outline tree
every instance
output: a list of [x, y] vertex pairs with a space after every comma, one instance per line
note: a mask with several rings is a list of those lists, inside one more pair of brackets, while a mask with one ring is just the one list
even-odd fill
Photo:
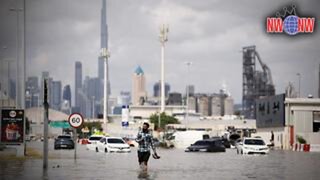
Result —
[[[166, 114], [165, 112], [164, 112], [160, 114], [160, 129], [164, 129], [164, 127], [168, 124], [180, 124], [180, 122], [175, 117], [167, 115]], [[155, 126], [155, 130], [158, 130], [159, 124], [158, 125], [159, 119], [159, 114], [152, 114], [150, 117], [150, 122], [154, 124]]]

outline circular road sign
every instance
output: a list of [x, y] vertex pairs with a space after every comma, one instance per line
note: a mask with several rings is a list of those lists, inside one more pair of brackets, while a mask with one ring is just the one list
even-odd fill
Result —
[[77, 113], [74, 113], [70, 115], [68, 119], [68, 121], [71, 127], [72, 126], [74, 128], [79, 128], [83, 123], [83, 118], [81, 114]]

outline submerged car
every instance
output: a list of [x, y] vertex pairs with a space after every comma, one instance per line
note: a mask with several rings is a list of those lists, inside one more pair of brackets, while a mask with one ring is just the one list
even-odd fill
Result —
[[269, 149], [267, 145], [266, 144], [263, 139], [259, 138], [244, 138], [243, 141], [239, 142], [239, 144], [237, 147], [237, 152], [241, 154], [267, 154], [269, 153]]
[[96, 147], [96, 152], [131, 152], [130, 146], [120, 137], [104, 137], [100, 139], [101, 140], [97, 142]]
[[87, 150], [95, 150], [97, 142], [98, 142], [102, 139], [100, 138], [106, 137], [103, 135], [93, 135], [89, 137], [88, 141], [86, 146]]
[[224, 147], [223, 143], [221, 139], [207, 139], [205, 140], [201, 140], [197, 141], [193, 144], [190, 146], [186, 148], [185, 152], [201, 151], [210, 152], [225, 152], [226, 150], [225, 145]]
[[72, 139], [71, 135], [59, 135], [56, 139], [55, 137], [54, 144], [54, 148], [55, 150], [60, 149], [74, 149], [74, 141]]

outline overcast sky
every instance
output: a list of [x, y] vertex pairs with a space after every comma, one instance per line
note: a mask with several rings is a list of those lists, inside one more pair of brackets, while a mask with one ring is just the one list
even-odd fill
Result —
[[[316, 17], [316, 30], [319, 29], [320, 4], [318, 0], [284, 1], [259, 1], [255, 0], [249, 1], [237, 0], [233, 1], [219, 0], [107, 0], [107, 16], [109, 31], [109, 49], [111, 53], [110, 64], [110, 78], [113, 95], [118, 95], [120, 91], [131, 91], [132, 83], [132, 75], [138, 64], [143, 68], [146, 77], [148, 94], [152, 96], [152, 85], [160, 79], [160, 45], [158, 38], [160, 25], [164, 23], [169, 25], [169, 40], [166, 45], [165, 64], [166, 80], [171, 86], [172, 91], [183, 92], [187, 81], [186, 77], [187, 69], [184, 62], [189, 61], [193, 62], [190, 70], [189, 83], [195, 85], [196, 92], [210, 93], [217, 92], [225, 84], [237, 103], [241, 102], [242, 96], [242, 56], [241, 51], [243, 46], [255, 45], [262, 59], [271, 69], [277, 93], [282, 93], [290, 80], [298, 87], [298, 80], [297, 73], [301, 73], [301, 95], [313, 94], [317, 97], [318, 83], [318, 75], [320, 60], [320, 34], [319, 30], [313, 34], [291, 37], [284, 35], [270, 35], [265, 33], [265, 18], [269, 15], [273, 15], [288, 3], [293, 2], [298, 8], [298, 15], [312, 15]], [[69, 84], [74, 88], [74, 61], [81, 61], [83, 65], [83, 75], [97, 76], [97, 67], [100, 44], [100, 20], [101, 0], [26, 0], [27, 76], [40, 76], [42, 71], [49, 71], [54, 80], [61, 80], [64, 85]], [[8, 47], [0, 50], [2, 82], [6, 73], [6, 64], [3, 59], [14, 59], [16, 48], [16, 14], [8, 10], [16, 5], [16, 0], [0, 0], [0, 18], [1, 22], [0, 37], [0, 47]]]

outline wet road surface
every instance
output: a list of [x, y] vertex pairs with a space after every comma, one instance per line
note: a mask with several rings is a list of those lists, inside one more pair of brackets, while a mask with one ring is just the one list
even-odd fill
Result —
[[[235, 149], [227, 149], [227, 153], [213, 153], [199, 152], [187, 153], [182, 150], [174, 149], [165, 150], [160, 148], [158, 151], [162, 159], [156, 160], [150, 157], [148, 175], [147, 179], [179, 179], [183, 180], [190, 179], [263, 179], [311, 179], [318, 180], [320, 176], [320, 153], [310, 153], [286, 151], [270, 151], [270, 155], [237, 155]], [[105, 179], [120, 179], [122, 180], [139, 179], [139, 169], [136, 149], [132, 147], [132, 152], [127, 154], [105, 153], [86, 150], [85, 145], [78, 145], [77, 152], [78, 159], [74, 160], [74, 150], [54, 150], [51, 143], [49, 155], [53, 158], [49, 158], [49, 167], [46, 173], [42, 169], [42, 159], [27, 159], [23, 160], [15, 159], [0, 159], [0, 179], [78, 179], [90, 179], [94, 180]], [[31, 142], [28, 146], [38, 147], [40, 151], [42, 146], [40, 142]]]

